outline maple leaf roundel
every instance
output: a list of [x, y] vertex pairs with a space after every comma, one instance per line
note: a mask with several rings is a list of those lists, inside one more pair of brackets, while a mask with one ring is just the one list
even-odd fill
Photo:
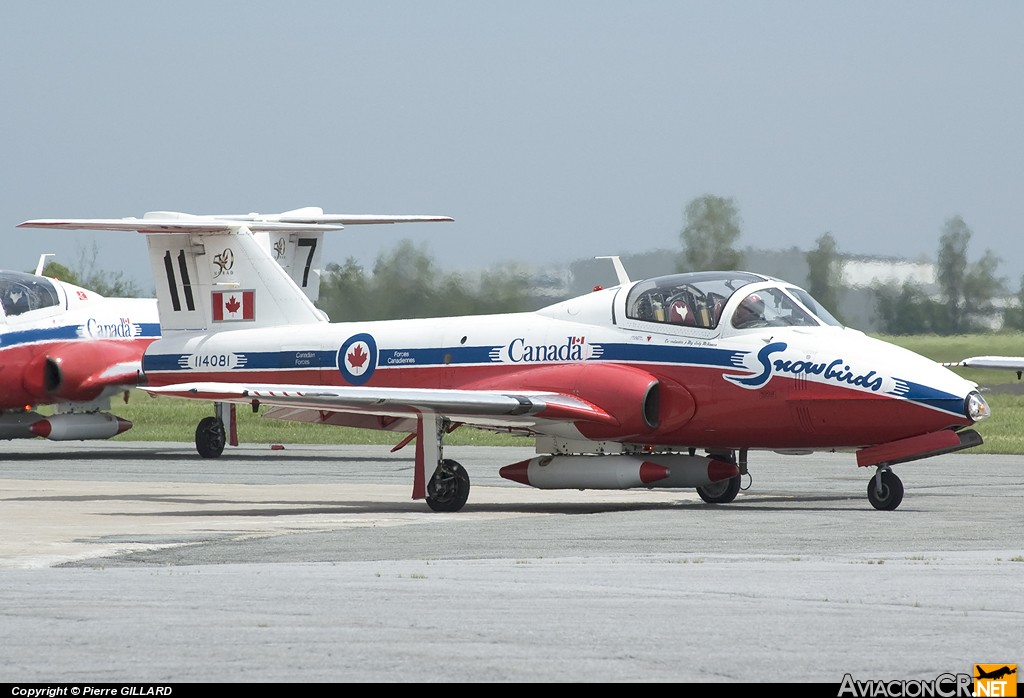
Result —
[[354, 385], [361, 385], [369, 381], [376, 367], [377, 359], [377, 347], [375, 341], [371, 335], [364, 333], [351, 336], [342, 344], [338, 352], [337, 361], [339, 371], [347, 382]]

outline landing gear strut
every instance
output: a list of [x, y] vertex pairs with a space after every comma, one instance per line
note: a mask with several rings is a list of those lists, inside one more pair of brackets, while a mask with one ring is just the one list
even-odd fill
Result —
[[894, 510], [900, 505], [904, 494], [903, 484], [899, 477], [886, 467], [879, 467], [877, 473], [868, 483], [867, 492], [868, 498], [873, 507], [879, 510], [889, 511]]
[[[416, 436], [417, 447], [413, 493], [413, 499], [425, 499], [430, 509], [436, 512], [455, 512], [460, 510], [468, 499], [470, 488], [470, 479], [464, 467], [455, 460], [443, 458], [443, 437], [452, 430], [452, 423], [446, 418], [430, 413], [424, 413], [418, 418]], [[433, 464], [435, 469], [428, 482], [424, 484], [426, 467]]]

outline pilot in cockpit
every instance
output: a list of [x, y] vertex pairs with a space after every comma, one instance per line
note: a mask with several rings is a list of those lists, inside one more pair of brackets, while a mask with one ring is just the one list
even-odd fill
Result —
[[2, 299], [4, 310], [6, 315], [11, 316], [22, 314], [30, 309], [29, 298], [30, 294], [28, 289], [18, 284], [9, 286], [4, 293]]
[[759, 293], [752, 293], [742, 300], [734, 313], [732, 323], [735, 328], [743, 328], [768, 324], [765, 317], [765, 304], [763, 299]]

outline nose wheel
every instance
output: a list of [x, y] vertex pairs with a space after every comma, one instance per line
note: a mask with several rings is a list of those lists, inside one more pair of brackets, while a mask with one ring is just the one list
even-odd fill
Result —
[[867, 492], [868, 498], [873, 507], [879, 510], [889, 511], [894, 510], [900, 505], [904, 494], [903, 483], [897, 475], [887, 468], [879, 468], [876, 474], [868, 483]]

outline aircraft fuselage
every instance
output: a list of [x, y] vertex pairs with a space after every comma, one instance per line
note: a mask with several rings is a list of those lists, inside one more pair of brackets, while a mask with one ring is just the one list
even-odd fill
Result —
[[[567, 391], [586, 400], [599, 393], [603, 409], [622, 416], [640, 411], [633, 385], [596, 385], [583, 377], [616, 383], [620, 376], [594, 367], [627, 366], [660, 382], [659, 424], [639, 434], [580, 423], [561, 434], [567, 438], [639, 440], [649, 444], [766, 448], [858, 447], [970, 424], [963, 402], [975, 386], [929, 359], [842, 327], [776, 328], [729, 334], [613, 321], [613, 293], [605, 291], [535, 313], [311, 325], [198, 334], [172, 333], [147, 350], [143, 367], [151, 386], [206, 381], [286, 384], [507, 390], [526, 389]], [[523, 428], [533, 428], [538, 420], [533, 415], [521, 418]]]

